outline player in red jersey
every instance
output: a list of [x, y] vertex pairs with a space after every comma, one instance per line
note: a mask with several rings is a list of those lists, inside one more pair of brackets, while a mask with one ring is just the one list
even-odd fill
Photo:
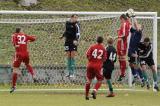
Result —
[[122, 77], [123, 78], [125, 77], [126, 63], [127, 46], [128, 44], [127, 39], [129, 35], [131, 25], [129, 20], [125, 14], [122, 14], [120, 17], [121, 25], [119, 30], [118, 31], [118, 37], [117, 48], [117, 52], [119, 59], [121, 73], [119, 78], [118, 81], [122, 81]]
[[87, 52], [86, 54], [87, 56], [88, 62], [86, 76], [86, 78], [87, 82], [86, 80], [85, 91], [86, 95], [84, 96], [86, 96], [86, 100], [89, 100], [89, 94], [90, 86], [92, 79], [94, 79], [96, 76], [97, 82], [94, 87], [94, 89], [92, 93], [93, 100], [94, 99], [96, 99], [96, 93], [99, 88], [100, 88], [103, 78], [102, 66], [104, 61], [105, 61], [107, 56], [105, 48], [102, 44], [103, 42], [103, 37], [97, 37], [97, 44], [95, 44], [91, 46], [90, 47]]
[[19, 69], [18, 69], [23, 61], [24, 64], [25, 62], [26, 67], [28, 71], [32, 76], [33, 79], [35, 79], [35, 74], [32, 67], [29, 63], [29, 53], [27, 49], [27, 46], [28, 42], [32, 42], [35, 41], [36, 37], [35, 39], [35, 36], [30, 36], [21, 32], [21, 28], [16, 28], [16, 32], [14, 33], [13, 33], [12, 37], [12, 41], [13, 45], [15, 48], [15, 54], [13, 63], [13, 67], [12, 82], [12, 87], [10, 93], [14, 92], [16, 85], [17, 77], [19, 73]]

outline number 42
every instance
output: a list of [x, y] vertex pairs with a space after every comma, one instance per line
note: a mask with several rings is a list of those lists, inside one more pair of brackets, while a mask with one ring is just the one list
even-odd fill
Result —
[[100, 50], [96, 49], [92, 52], [92, 55], [93, 57], [98, 59], [102, 59], [103, 51], [104, 50]]

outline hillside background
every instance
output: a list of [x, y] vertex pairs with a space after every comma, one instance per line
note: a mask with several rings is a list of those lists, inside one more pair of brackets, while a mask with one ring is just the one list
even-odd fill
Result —
[[[157, 11], [159, 16], [160, 16], [160, 0], [37, 0], [39, 1], [38, 5], [29, 7], [24, 7], [20, 6], [11, 0], [3, 0], [1, 1], [0, 2], [0, 9], [3, 10], [35, 10], [39, 11], [40, 10], [49, 11], [47, 10], [52, 11], [52, 10], [55, 11], [125, 11], [130, 8], [132, 8], [136, 11]], [[160, 54], [160, 41], [158, 44], [158, 51]], [[160, 39], [160, 37], [158, 36], [158, 42]], [[160, 56], [158, 56], [158, 60], [160, 60]], [[160, 26], [160, 19], [158, 25]], [[158, 33], [159, 36], [160, 32], [160, 29]], [[160, 65], [160, 61], [158, 61], [159, 63]], [[16, 1], [18, 0], [14, 0]], [[159, 26], [158, 28], [160, 28]]]

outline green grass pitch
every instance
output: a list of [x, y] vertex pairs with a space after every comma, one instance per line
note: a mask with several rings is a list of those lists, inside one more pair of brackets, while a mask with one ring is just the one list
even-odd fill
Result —
[[37, 92], [16, 92], [12, 94], [9, 94], [9, 92], [0, 92], [0, 106], [160, 106], [160, 93], [158, 93], [151, 91], [138, 92], [132, 91], [117, 91], [116, 93], [116, 97], [112, 98], [108, 98], [104, 97], [107, 95], [105, 93], [101, 93], [97, 95], [97, 99], [95, 100], [91, 99], [88, 101], [85, 100], [84, 97], [83, 93], [76, 94], [62, 93], [44, 92], [43, 93]]

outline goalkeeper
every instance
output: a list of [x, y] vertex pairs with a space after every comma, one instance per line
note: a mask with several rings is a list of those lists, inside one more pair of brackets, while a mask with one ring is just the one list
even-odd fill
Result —
[[[142, 40], [143, 36], [142, 31], [143, 30], [141, 25], [139, 24], [138, 23], [136, 19], [132, 16], [133, 22], [134, 20], [134, 25], [132, 26], [130, 30], [131, 34], [130, 41], [129, 45], [128, 52], [129, 65], [131, 68], [132, 74], [134, 77], [132, 84], [134, 84], [137, 78], [138, 80], [139, 76], [142, 82], [142, 88], [144, 85], [144, 81], [141, 69], [138, 67], [139, 60], [137, 52], [138, 52], [138, 45]], [[130, 19], [129, 15], [128, 16]]]
[[68, 74], [65, 76], [72, 78], [74, 77], [75, 67], [75, 57], [77, 49], [78, 43], [78, 41], [80, 37], [80, 26], [78, 20], [77, 22], [78, 18], [78, 15], [74, 14], [72, 15], [71, 16], [71, 17], [69, 21], [67, 21], [65, 26], [66, 28], [64, 33], [62, 37], [59, 38], [62, 38], [60, 39], [65, 38], [65, 43], [64, 45], [67, 57], [67, 64]]

